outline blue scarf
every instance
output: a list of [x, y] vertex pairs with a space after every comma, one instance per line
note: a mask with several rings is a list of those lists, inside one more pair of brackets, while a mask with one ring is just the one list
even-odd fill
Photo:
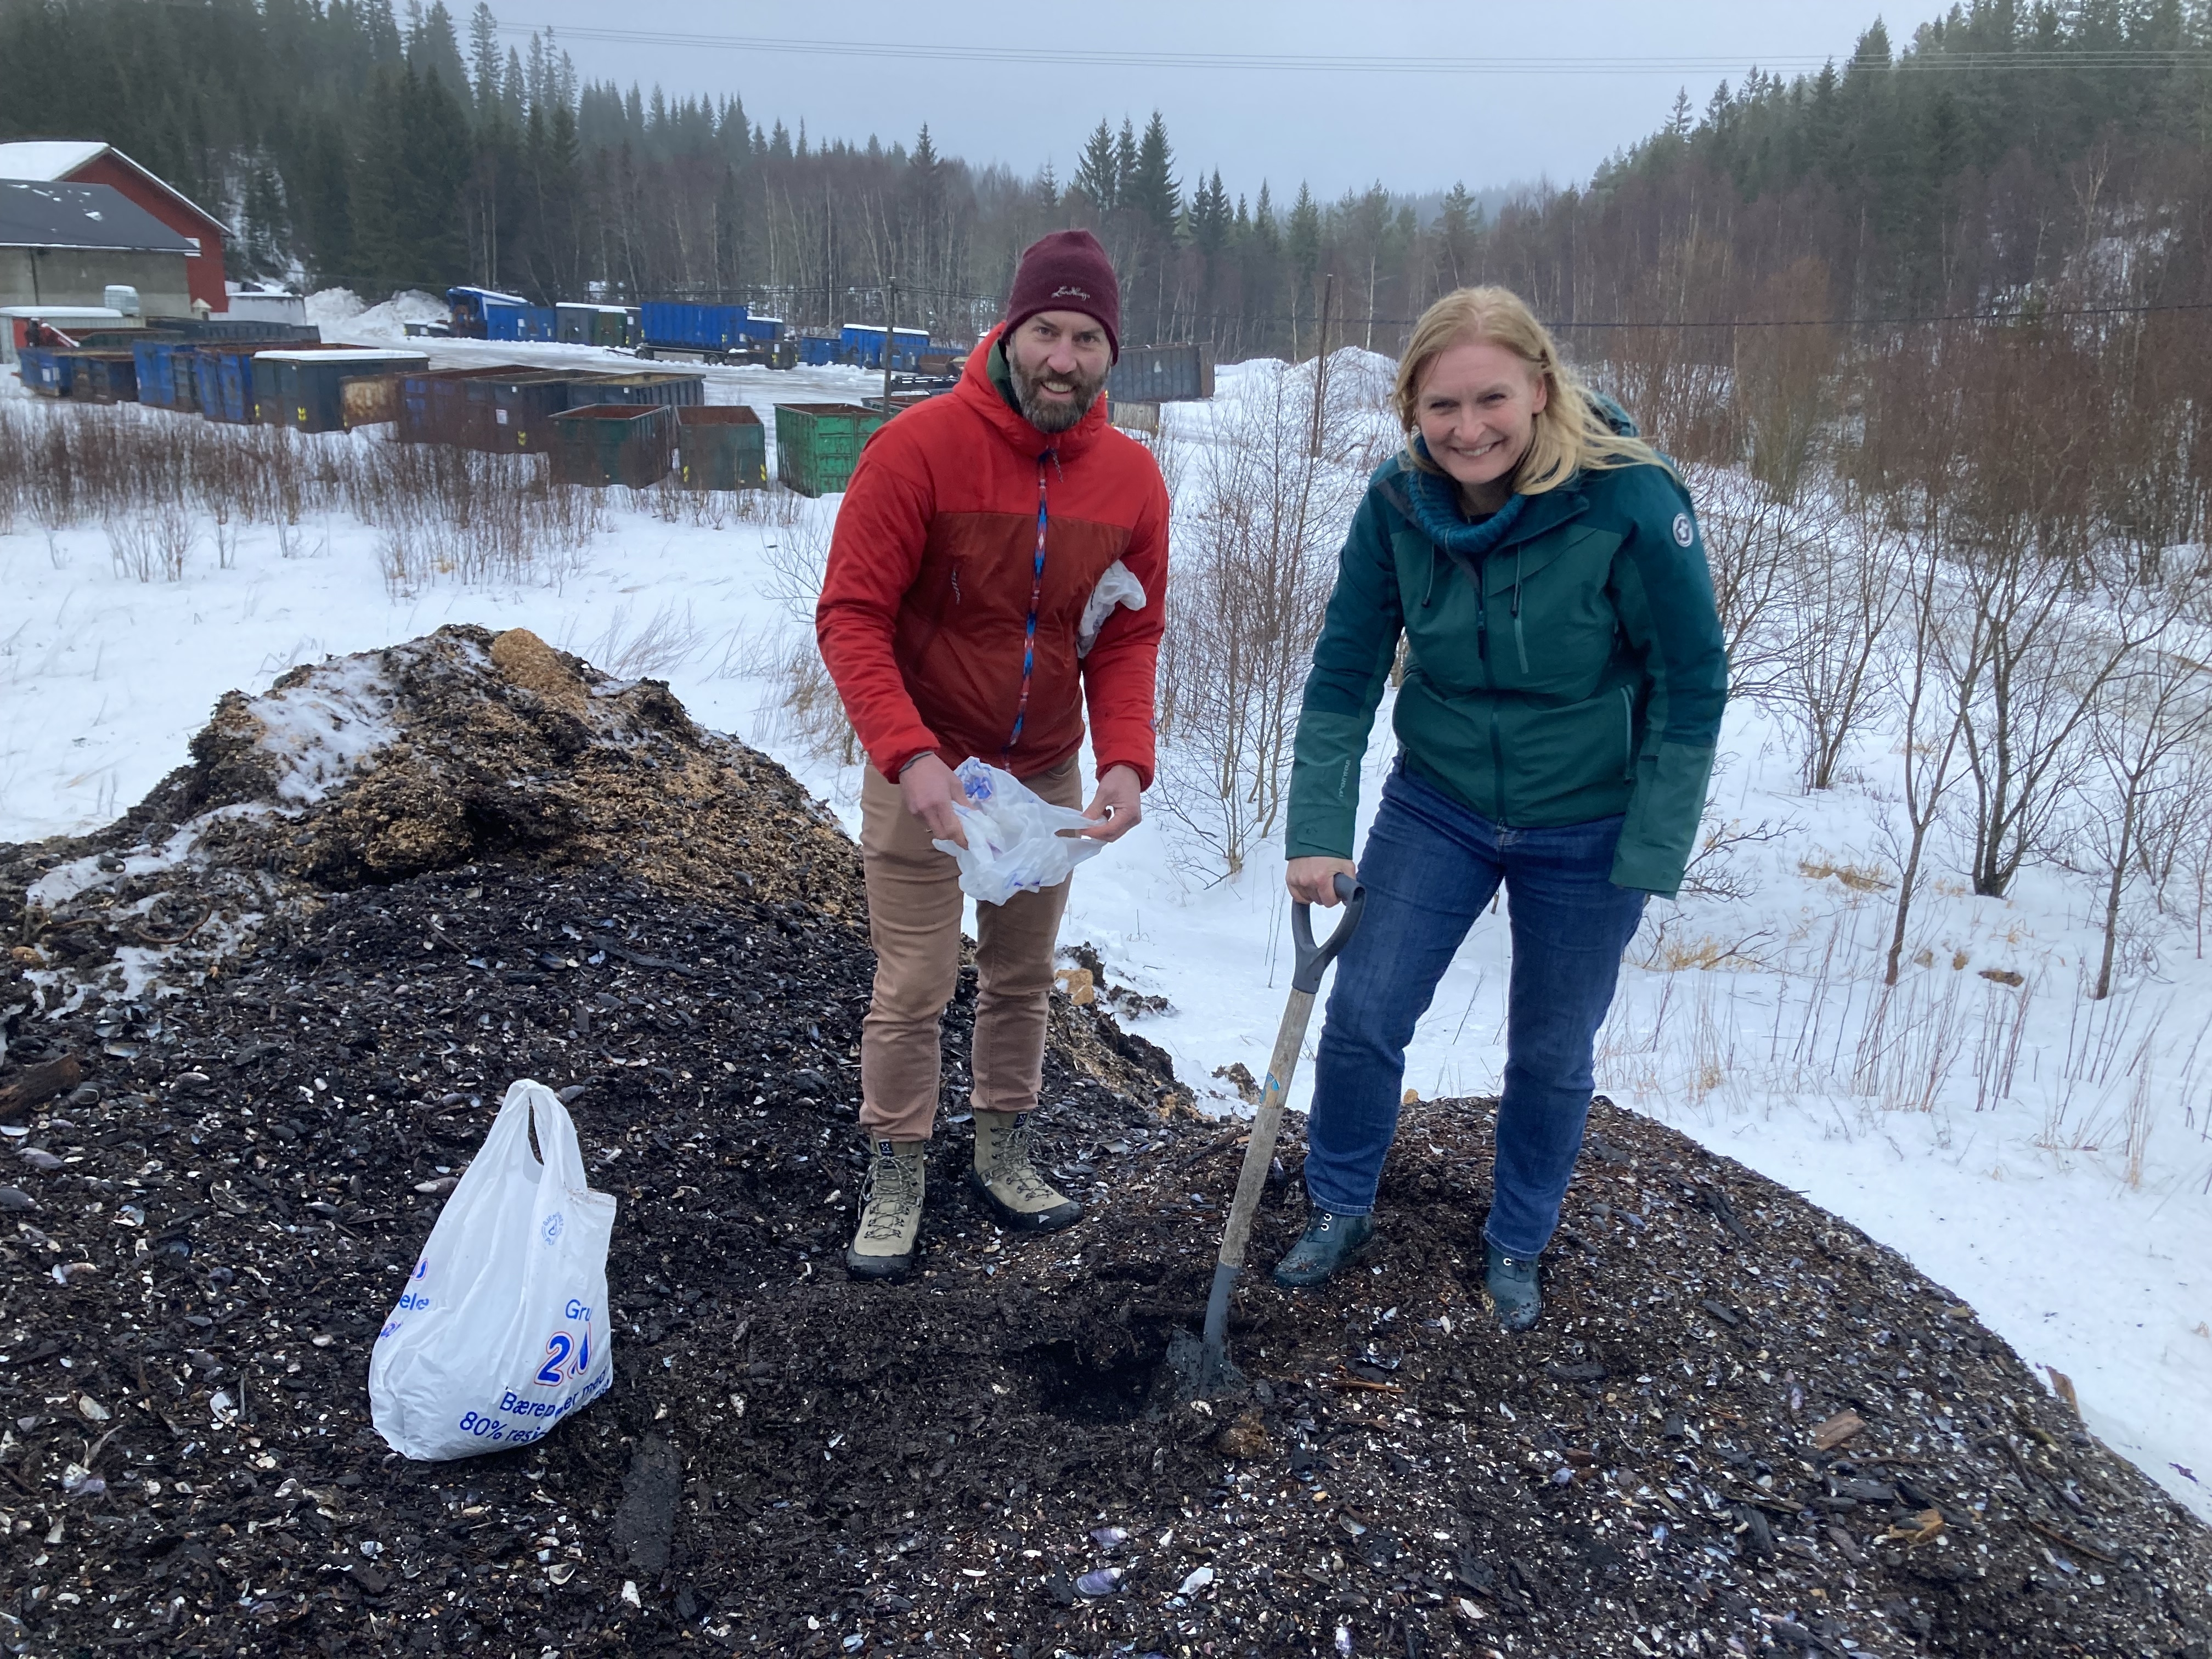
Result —
[[[1523, 512], [1529, 498], [1518, 493], [1510, 495], [1504, 507], [1479, 522], [1469, 523], [1460, 514], [1455, 483], [1449, 477], [1409, 466], [1403, 471], [1417, 527], [1433, 544], [1471, 562], [1478, 562], [1498, 546]], [[1417, 437], [1414, 444], [1424, 459], [1427, 459], [1425, 442]]]

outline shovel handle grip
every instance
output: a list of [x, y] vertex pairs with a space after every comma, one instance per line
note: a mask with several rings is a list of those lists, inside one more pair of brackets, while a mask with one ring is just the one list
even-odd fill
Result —
[[1301, 902], [1293, 906], [1292, 931], [1295, 952], [1292, 989], [1311, 995], [1317, 993], [1327, 968], [1351, 940], [1358, 927], [1365, 900], [1365, 890], [1353, 877], [1340, 872], [1334, 877], [1334, 886], [1345, 913], [1325, 942], [1316, 945], [1311, 926], [1311, 905]]

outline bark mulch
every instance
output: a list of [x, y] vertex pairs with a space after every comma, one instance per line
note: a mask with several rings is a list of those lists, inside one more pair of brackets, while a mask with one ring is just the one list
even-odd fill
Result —
[[[1231, 1333], [1249, 1391], [1179, 1403], [1160, 1365], [1170, 1334], [1196, 1323], [1238, 1157], [1236, 1127], [1196, 1119], [1159, 1053], [1101, 1011], [1055, 1000], [1041, 1142], [1091, 1217], [1042, 1241], [1005, 1236], [960, 1191], [969, 975], [953, 1012], [923, 1272], [903, 1287], [854, 1285], [838, 1267], [860, 1176], [855, 1044], [871, 973], [852, 850], [771, 763], [690, 726], [661, 687], [616, 687], [547, 653], [592, 699], [568, 762], [546, 751], [556, 698], [521, 689], [481, 639], [453, 629], [415, 647], [392, 708], [404, 744], [303, 802], [246, 742], [196, 763], [103, 838], [0, 849], [0, 926], [23, 954], [0, 988], [0, 1647], [21, 1654], [743, 1653], [1007, 1656], [1957, 1654], [2212, 1656], [2212, 1542], [2203, 1527], [2092, 1437], [1966, 1307], [1852, 1228], [1661, 1127], [1599, 1103], [1534, 1334], [1502, 1338], [1479, 1306], [1492, 1109], [1478, 1100], [1410, 1107], [1384, 1182], [1381, 1248], [1340, 1285], [1293, 1295], [1249, 1275]], [[615, 1388], [544, 1441], [453, 1464], [409, 1464], [368, 1427], [368, 1346], [507, 1083], [526, 1074], [568, 1093], [596, 1184], [617, 1195]], [[1302, 1222], [1293, 1139], [1255, 1233], [1256, 1263], [1285, 1249]], [[392, 823], [446, 823], [444, 853], [380, 870], [365, 853]], [[161, 945], [203, 908], [228, 926], [197, 945]], [[184, 829], [201, 854], [149, 868]], [[380, 807], [360, 791], [397, 769]]]

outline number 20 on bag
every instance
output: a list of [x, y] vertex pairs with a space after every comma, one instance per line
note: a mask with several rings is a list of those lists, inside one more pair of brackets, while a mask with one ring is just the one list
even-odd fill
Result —
[[591, 1364], [591, 1310], [580, 1301], [572, 1299], [563, 1310], [566, 1319], [582, 1322], [580, 1336], [565, 1328], [554, 1331], [548, 1340], [544, 1359], [532, 1381], [534, 1387], [559, 1387], [568, 1379], [583, 1376]]

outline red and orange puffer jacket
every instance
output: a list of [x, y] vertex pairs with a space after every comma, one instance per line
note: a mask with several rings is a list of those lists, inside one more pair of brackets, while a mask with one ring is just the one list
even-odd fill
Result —
[[[1165, 609], [1170, 500], [1151, 453], [1109, 424], [1103, 397], [1072, 430], [1048, 438], [1011, 407], [988, 374], [996, 331], [975, 349], [955, 391], [902, 412], [869, 439], [838, 515], [816, 618], [820, 652], [871, 762], [890, 779], [926, 750], [956, 765], [971, 755], [1024, 777], [1053, 768], [1080, 748], [1087, 700], [1099, 773], [1127, 763], [1148, 787], [1154, 767], [1154, 678]], [[1115, 609], [1085, 657], [1077, 657], [1077, 629], [1092, 589], [1119, 559], [1146, 593], [1143, 610]]]

